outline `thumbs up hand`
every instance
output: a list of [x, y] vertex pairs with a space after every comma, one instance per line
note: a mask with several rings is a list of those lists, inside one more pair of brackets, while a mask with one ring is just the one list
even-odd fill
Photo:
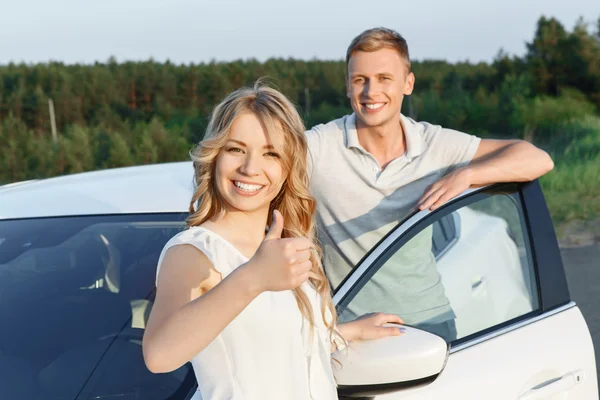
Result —
[[272, 223], [263, 241], [271, 240], [280, 239], [283, 231], [284, 223], [283, 218], [281, 214], [278, 210], [273, 210], [273, 216]]
[[251, 275], [259, 292], [291, 290], [303, 283], [309, 278], [312, 265], [310, 259], [312, 242], [306, 238], [301, 237], [295, 238], [281, 238], [284, 224], [283, 218], [280, 212], [275, 210], [273, 214], [273, 221], [266, 236], [255, 254], [245, 266], [253, 271]]

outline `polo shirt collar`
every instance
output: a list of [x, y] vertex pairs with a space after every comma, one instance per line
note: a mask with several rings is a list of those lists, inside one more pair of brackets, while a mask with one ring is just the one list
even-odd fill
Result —
[[407, 146], [406, 156], [410, 159], [414, 159], [423, 153], [427, 149], [427, 144], [423, 138], [422, 133], [423, 129], [422, 124], [417, 124], [413, 121], [401, 114], [401, 122], [403, 126], [405, 134]]
[[[420, 126], [415, 124], [413, 121], [401, 114], [401, 121], [406, 138], [407, 150], [405, 154], [407, 158], [412, 160], [422, 154], [426, 150], [427, 145], [422, 136], [420, 130]], [[353, 113], [346, 118], [344, 126], [345, 136], [345, 143], [347, 148], [356, 148], [366, 153], [369, 153], [360, 145], [356, 125], [356, 117], [355, 113]]]
[[353, 113], [346, 118], [345, 119], [344, 127], [345, 139], [345, 143], [347, 148], [351, 148], [353, 147], [363, 151], [365, 151], [363, 147], [359, 143], [357, 131], [356, 126], [356, 117], [355, 113]]

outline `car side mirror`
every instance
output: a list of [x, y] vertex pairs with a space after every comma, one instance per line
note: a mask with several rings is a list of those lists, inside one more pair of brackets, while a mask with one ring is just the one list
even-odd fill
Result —
[[373, 396], [391, 392], [405, 388], [429, 383], [436, 379], [444, 367], [448, 356], [449, 347], [445, 340], [438, 336], [422, 330], [408, 326], [401, 326], [404, 334], [400, 336], [392, 336], [374, 340], [351, 342], [347, 348], [333, 353], [333, 363], [334, 373], [338, 386], [338, 392], [340, 396], [349, 397], [360, 397]]

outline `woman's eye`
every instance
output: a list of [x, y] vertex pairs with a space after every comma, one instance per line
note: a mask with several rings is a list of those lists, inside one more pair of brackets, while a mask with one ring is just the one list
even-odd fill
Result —
[[276, 158], [280, 158], [279, 154], [274, 152], [269, 152], [265, 154], [267, 156]]
[[227, 148], [227, 151], [230, 152], [241, 152], [243, 151], [239, 148], [235, 147], [231, 147]]

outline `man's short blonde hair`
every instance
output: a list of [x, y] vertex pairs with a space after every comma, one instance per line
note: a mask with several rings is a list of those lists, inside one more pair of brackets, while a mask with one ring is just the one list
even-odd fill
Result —
[[347, 50], [346, 57], [346, 68], [353, 53], [358, 51], [371, 52], [385, 48], [395, 49], [405, 62], [410, 72], [411, 66], [407, 42], [399, 33], [391, 29], [380, 27], [364, 31], [353, 39]]

